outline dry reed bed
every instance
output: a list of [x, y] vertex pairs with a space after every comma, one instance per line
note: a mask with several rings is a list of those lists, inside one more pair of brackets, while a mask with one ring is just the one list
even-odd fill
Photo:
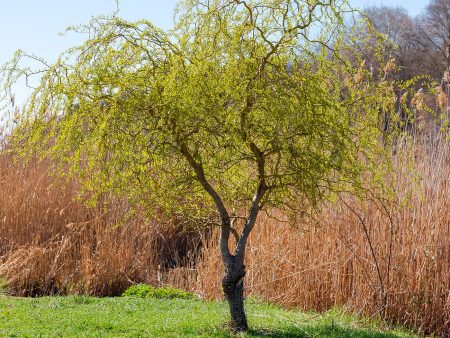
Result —
[[[299, 307], [305, 309], [325, 310], [335, 306], [342, 306], [351, 311], [368, 315], [383, 315], [389, 320], [417, 328], [425, 333], [437, 332], [443, 336], [450, 335], [450, 190], [449, 144], [442, 141], [438, 144], [422, 144], [417, 152], [417, 168], [423, 179], [406, 207], [395, 213], [393, 224], [373, 203], [355, 204], [349, 201], [357, 213], [364, 218], [364, 223], [344, 205], [338, 204], [324, 211], [324, 227], [297, 229], [281, 224], [262, 214], [252, 236], [247, 257], [246, 292], [289, 307]], [[131, 283], [142, 282], [154, 284], [167, 283], [198, 292], [207, 298], [220, 298], [221, 263], [217, 248], [217, 236], [209, 239], [204, 238], [200, 258], [180, 267], [181, 262], [200, 246], [198, 236], [181, 232], [176, 225], [167, 229], [154, 223], [142, 227], [142, 219], [130, 220], [120, 227], [112, 226], [122, 219], [126, 206], [115, 200], [105, 213], [101, 208], [89, 208], [74, 199], [77, 189], [76, 185], [63, 179], [49, 176], [47, 163], [33, 164], [25, 167], [12, 163], [8, 157], [1, 157], [0, 165], [0, 275], [8, 281], [11, 292], [18, 295], [30, 295], [80, 293], [95, 295], [118, 295]], [[398, 185], [402, 185], [407, 178], [406, 174], [398, 174]], [[162, 273], [164, 265], [173, 268]], [[370, 250], [368, 239], [374, 249]]]
[[[10, 293], [23, 296], [76, 293], [103, 296], [118, 295], [131, 284], [141, 282], [155, 284], [159, 282], [161, 261], [170, 264], [182, 261], [185, 249], [190, 247], [188, 243], [198, 244], [198, 234], [180, 234], [176, 226], [160, 227], [155, 224], [145, 224], [141, 219], [133, 219], [123, 223], [126, 206], [118, 201], [111, 202], [107, 209], [98, 207], [90, 208], [86, 206], [77, 199], [77, 188], [75, 184], [63, 178], [48, 175], [49, 163], [35, 163], [25, 166], [13, 162], [6, 155], [0, 158], [0, 276], [8, 282]], [[124, 225], [116, 226], [119, 222]]]
[[[414, 194], [405, 207], [391, 214], [393, 221], [373, 203], [349, 204], [364, 222], [346, 206], [340, 203], [325, 210], [323, 217], [325, 225], [318, 227], [298, 229], [280, 224], [265, 216], [260, 216], [258, 225], [251, 236], [247, 258], [246, 292], [250, 295], [256, 295], [281, 305], [323, 311], [339, 305], [353, 312], [373, 316], [382, 316], [393, 322], [413, 327], [426, 334], [436, 332], [444, 336], [450, 336], [450, 155], [448, 143], [443, 142], [436, 146], [422, 145], [416, 151], [417, 168], [422, 178]], [[208, 298], [220, 298], [221, 261], [217, 252], [217, 236], [206, 246], [196, 270], [186, 281], [186, 272], [180, 271], [168, 275], [168, 282], [195, 290]], [[404, 173], [398, 173], [397, 184], [401, 187], [409, 176]], [[177, 279], [182, 274], [184, 281]]]

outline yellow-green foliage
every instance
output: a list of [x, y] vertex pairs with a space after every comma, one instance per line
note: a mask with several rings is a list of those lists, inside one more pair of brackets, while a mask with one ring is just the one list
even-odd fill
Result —
[[[81, 180], [88, 192], [110, 192], [127, 197], [131, 204], [152, 212], [180, 213], [201, 221], [214, 212], [213, 201], [199, 182], [199, 173], [193, 170], [193, 161], [202, 169], [202, 174], [223, 200], [225, 205], [236, 212], [249, 205], [263, 176], [268, 188], [260, 207], [291, 210], [295, 205], [295, 215], [308, 214], [327, 199], [334, 199], [336, 193], [346, 192], [364, 196], [370, 188], [374, 194], [387, 193], [384, 174], [390, 170], [388, 156], [390, 136], [382, 127], [383, 114], [396, 115], [394, 85], [383, 76], [371, 73], [368, 66], [359, 67], [364, 57], [353, 45], [361, 37], [344, 29], [343, 23], [347, 2], [289, 1], [251, 1], [213, 0], [204, 5], [199, 1], [183, 1], [178, 5], [175, 29], [164, 31], [143, 20], [133, 23], [114, 17], [93, 19], [88, 25], [73, 29], [90, 33], [90, 38], [82, 45], [66, 52], [44, 72], [41, 83], [27, 104], [22, 121], [14, 136], [24, 153], [57, 159], [63, 173], [66, 169]], [[16, 69], [24, 55], [18, 52], [11, 68]], [[8, 82], [20, 73], [11, 71]], [[258, 167], [263, 158], [264, 170]]]
[[155, 288], [149, 285], [143, 284], [137, 284], [130, 287], [123, 292], [122, 297], [133, 297], [150, 298], [173, 299], [193, 299], [198, 298], [194, 294], [184, 291], [170, 287], [165, 287]]

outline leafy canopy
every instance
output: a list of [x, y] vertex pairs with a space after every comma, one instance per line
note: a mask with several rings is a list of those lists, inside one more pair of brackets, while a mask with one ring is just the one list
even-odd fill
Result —
[[[178, 5], [173, 29], [164, 32], [145, 20], [131, 23], [114, 16], [93, 19], [89, 24], [72, 29], [89, 33], [90, 38], [82, 45], [65, 52], [55, 64], [48, 66], [39, 85], [26, 105], [22, 120], [13, 136], [24, 152], [57, 159], [62, 168], [80, 179], [88, 191], [111, 192], [127, 197], [133, 205], [143, 207], [151, 213], [156, 209], [198, 219], [211, 216], [217, 209], [216, 197], [220, 197], [227, 209], [237, 213], [247, 210], [256, 192], [264, 186], [265, 192], [259, 208], [309, 212], [339, 192], [364, 193], [368, 187], [383, 187], [381, 177], [389, 168], [387, 152], [380, 142], [383, 132], [380, 122], [380, 111], [394, 111], [395, 96], [390, 83], [380, 74], [370, 72], [364, 64], [358, 66], [364, 58], [354, 47], [359, 37], [345, 29], [343, 22], [349, 10], [346, 1], [230, 0], [185, 0]], [[13, 61], [7, 83], [13, 83], [23, 54], [18, 53]]]

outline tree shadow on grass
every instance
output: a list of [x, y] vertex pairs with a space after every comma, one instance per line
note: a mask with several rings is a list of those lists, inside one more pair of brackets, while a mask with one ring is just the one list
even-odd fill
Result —
[[253, 337], [262, 337], [285, 338], [292, 338], [297, 337], [301, 338], [322, 337], [331, 337], [342, 338], [346, 337], [369, 338], [399, 338], [399, 335], [392, 333], [379, 332], [369, 329], [345, 328], [337, 326], [321, 325], [315, 326], [306, 326], [302, 328], [297, 326], [292, 326], [281, 329], [250, 329], [248, 332], [248, 336]]

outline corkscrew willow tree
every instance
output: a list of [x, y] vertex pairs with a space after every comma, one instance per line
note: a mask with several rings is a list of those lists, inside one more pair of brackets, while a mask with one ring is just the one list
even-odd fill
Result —
[[[71, 29], [90, 34], [85, 43], [62, 54], [56, 63], [44, 67], [40, 83], [27, 103], [12, 138], [22, 155], [46, 157], [57, 160], [60, 170], [78, 178], [86, 190], [97, 193], [110, 192], [127, 198], [131, 205], [147, 212], [148, 217], [175, 215], [203, 224], [217, 224], [221, 228], [220, 249], [225, 271], [222, 284], [224, 294], [229, 304], [233, 329], [240, 332], [248, 329], [243, 302], [246, 245], [250, 234], [258, 231], [257, 217], [261, 210], [281, 210], [294, 225], [300, 219], [312, 219], [325, 201], [333, 201], [341, 192], [360, 197], [390, 195], [383, 175], [390, 169], [388, 139], [380, 126], [380, 111], [391, 111], [395, 117], [393, 85], [361, 64], [363, 57], [353, 46], [359, 37], [344, 27], [344, 18], [351, 12], [346, 1], [319, 0], [187, 0], [178, 3], [174, 29], [164, 31], [144, 20], [132, 23], [114, 16], [93, 19], [89, 24]], [[3, 83], [7, 89], [19, 78], [31, 76], [33, 70], [19, 67], [26, 54], [18, 52], [13, 60], [2, 69]]]

